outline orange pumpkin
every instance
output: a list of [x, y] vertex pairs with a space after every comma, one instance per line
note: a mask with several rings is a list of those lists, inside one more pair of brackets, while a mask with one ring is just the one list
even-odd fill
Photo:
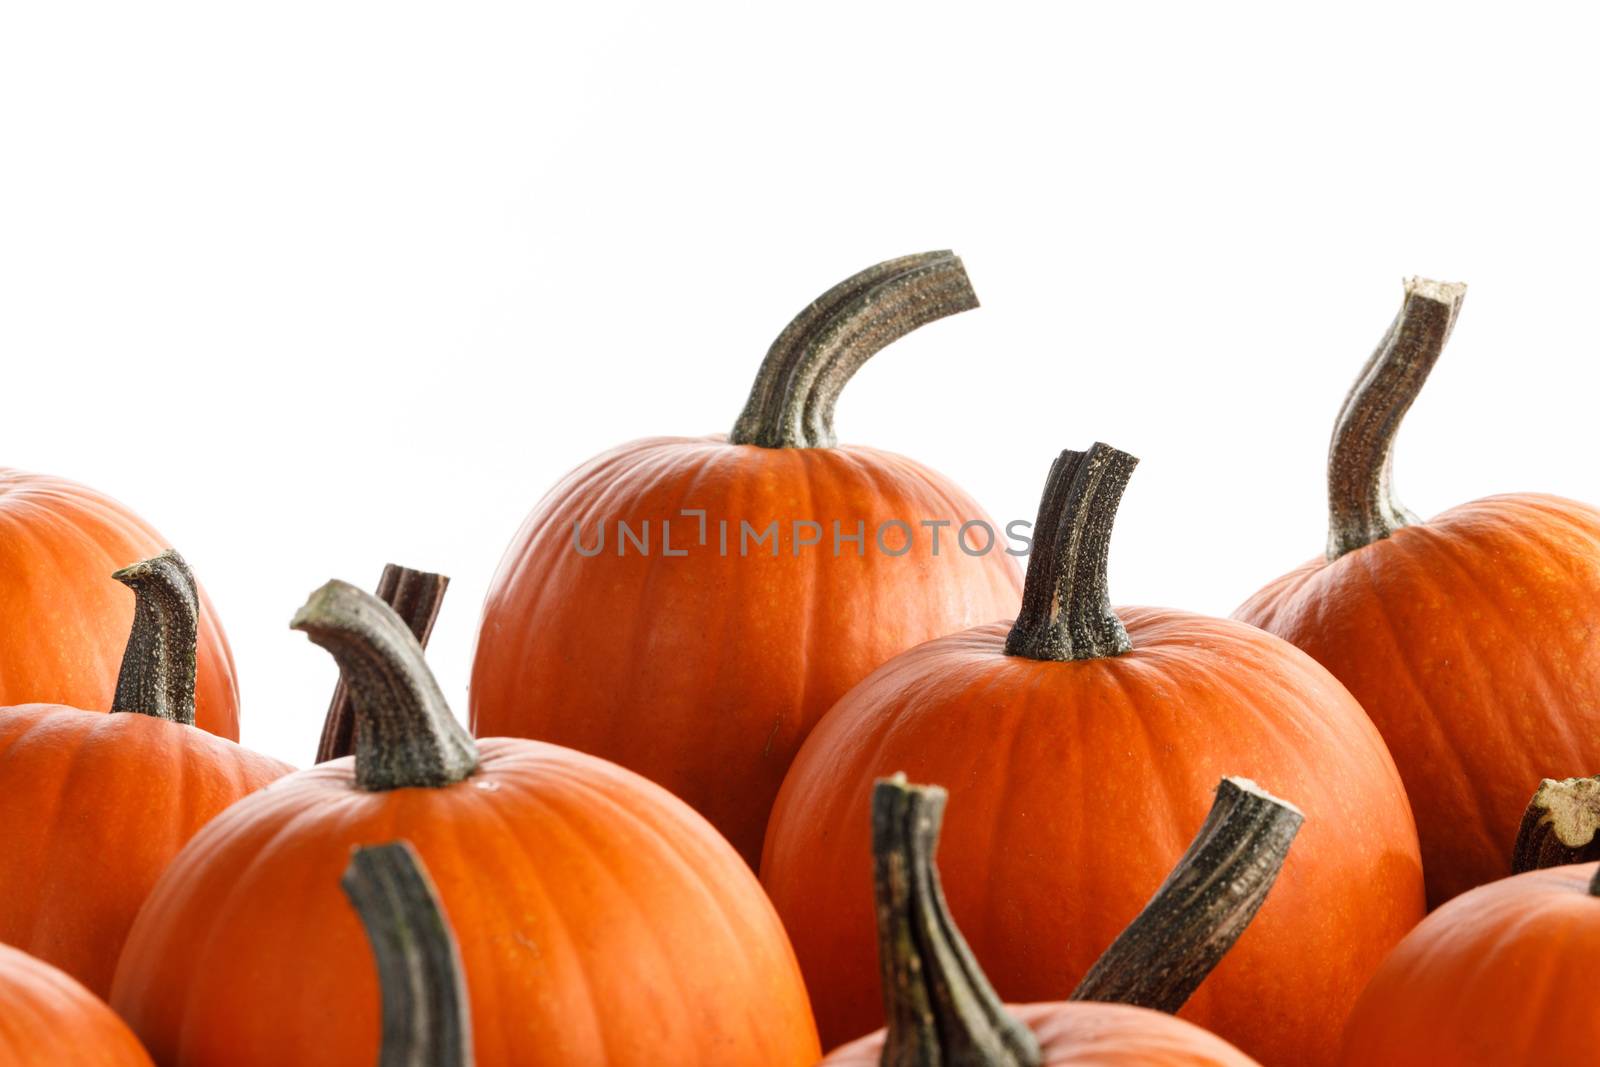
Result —
[[819, 1046], [804, 987], [783, 928], [747, 866], [702, 818], [659, 787], [611, 763], [544, 743], [513, 739], [472, 740], [454, 720], [407, 625], [376, 598], [340, 581], [315, 593], [293, 623], [336, 657], [357, 709], [356, 754], [297, 773], [232, 807], [197, 836], [172, 864], [139, 915], [116, 974], [111, 1001], [160, 1062], [177, 1067], [371, 1063], [378, 1050], [379, 988], [360, 951], [361, 929], [335, 887], [353, 846], [404, 838], [424, 858], [460, 939], [480, 1067], [605, 1062], [610, 1064], [793, 1065], [814, 1061]]
[[[0, 468], [0, 707], [35, 702], [91, 709], [108, 707], [132, 617], [132, 605], [105, 576], [129, 561], [152, 557], [167, 547], [165, 540], [126, 507], [88, 488], [60, 479]], [[205, 731], [233, 740], [239, 738], [237, 686], [231, 653], [214, 611], [202, 591], [194, 720]]]
[[1017, 594], [1017, 572], [981, 509], [951, 482], [910, 459], [862, 446], [835, 446], [832, 422], [837, 395], [864, 360], [922, 323], [977, 306], [959, 259], [942, 251], [892, 260], [856, 275], [819, 298], [796, 318], [772, 346], [732, 436], [650, 438], [619, 446], [570, 473], [533, 511], [506, 553], [487, 597], [470, 685], [473, 732], [544, 739], [612, 759], [669, 788], [703, 814], [755, 865], [773, 798], [795, 752], [821, 714], [865, 674], [907, 647], [1001, 613]]
[[873, 840], [880, 951], [887, 1028], [836, 1050], [824, 1060], [825, 1067], [919, 1067], [942, 1063], [992, 1067], [1252, 1067], [1256, 1062], [1213, 1034], [1164, 1013], [1179, 1008], [1242, 933], [1274, 882], [1301, 820], [1300, 813], [1244, 781], [1224, 779], [1202, 831], [1161, 889], [1105, 954], [1069, 1002], [1002, 1006], [947, 910], [934, 860], [946, 792], [936, 787], [908, 787], [902, 778], [878, 782], [873, 795]]
[[1348, 1067], [1520, 1067], [1586, 1062], [1600, 1040], [1600, 1015], [1584, 994], [1600, 955], [1600, 867], [1592, 863], [1536, 870], [1484, 884], [1443, 904], [1402, 940], [1374, 976], [1351, 1017], [1344, 1041], [1343, 1062]]
[[1412, 280], [1398, 316], [1359, 378], [1337, 419], [1329, 459], [1330, 539], [1326, 555], [1271, 583], [1239, 609], [1237, 617], [1287, 639], [1324, 665], [1347, 686], [1377, 724], [1398, 766], [1415, 810], [1431, 906], [1501, 874], [1528, 794], [1543, 775], [1572, 776], [1600, 766], [1600, 644], [1590, 636], [1600, 627], [1600, 511], [1572, 501], [1531, 494], [1496, 496], [1454, 508], [1425, 523], [1406, 511], [1392, 494], [1393, 437], [1449, 336], [1464, 296], [1464, 286]]
[[153, 1067], [150, 1059], [126, 1025], [107, 1006], [67, 974], [16, 949], [0, 944], [0, 1064], [10, 1067]]
[[827, 1044], [855, 1037], [872, 1027], [873, 910], [864, 886], [869, 852], [864, 822], [873, 780], [897, 771], [947, 787], [959, 802], [943, 835], [950, 905], [1002, 996], [1021, 1003], [1067, 995], [1183, 851], [1185, 829], [1200, 820], [1217, 777], [1239, 772], [1298, 802], [1309, 819], [1282, 882], [1248, 934], [1184, 1010], [1186, 1015], [1265, 1061], [1310, 1065], [1330, 1062], [1346, 1013], [1385, 953], [1423, 914], [1422, 877], [1414, 828], [1396, 770], [1368, 718], [1333, 677], [1289, 644], [1243, 624], [1166, 609], [1110, 608], [1105, 587], [1110, 523], [1135, 459], [1098, 443], [1089, 453], [1064, 452], [1052, 468], [1039, 514], [1019, 618], [931, 641], [890, 661], [846, 695], [822, 720], [794, 762], [773, 811], [762, 877], [793, 938]]
[[182, 844], [230, 803], [294, 768], [194, 727], [196, 644], [201, 606], [194, 580], [180, 556], [170, 551], [116, 573], [115, 578], [134, 589], [135, 610], [110, 715], [46, 703], [0, 708], [0, 908], [0, 939], [60, 967], [101, 997], [108, 992], [117, 956], [141, 902]]

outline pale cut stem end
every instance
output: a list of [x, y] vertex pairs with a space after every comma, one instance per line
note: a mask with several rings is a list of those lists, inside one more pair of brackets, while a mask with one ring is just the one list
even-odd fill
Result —
[[1600, 860], [1600, 841], [1596, 838], [1600, 827], [1600, 776], [1559, 780], [1543, 779], [1525, 810], [1513, 848], [1511, 866], [1514, 873]]

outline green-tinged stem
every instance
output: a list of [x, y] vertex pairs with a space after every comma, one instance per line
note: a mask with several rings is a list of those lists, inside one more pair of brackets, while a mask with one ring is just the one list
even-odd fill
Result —
[[1393, 447], [1401, 422], [1422, 388], [1450, 335], [1465, 295], [1465, 285], [1414, 278], [1406, 282], [1403, 306], [1344, 401], [1331, 438], [1328, 465], [1329, 531], [1327, 557], [1330, 561], [1388, 536], [1418, 519], [1396, 498], [1393, 486]]
[[1544, 779], [1533, 795], [1525, 811], [1513, 848], [1511, 863], [1513, 873], [1600, 860], [1600, 777], [1584, 777], [1561, 780]]
[[154, 557], [118, 570], [111, 576], [131, 588], [135, 596], [134, 618], [115, 689], [111, 712], [137, 713], [189, 725], [195, 724], [195, 688], [199, 615], [199, 594], [192, 572], [177, 551], [169, 549]]
[[979, 306], [960, 259], [947, 250], [896, 258], [871, 267], [829, 290], [796, 316], [771, 346], [756, 377], [749, 398], [730, 435], [732, 443], [774, 448], [825, 448], [834, 446], [833, 417], [838, 397], [852, 376], [870, 357], [899, 338], [925, 324]]
[[1304, 816], [1291, 805], [1273, 797], [1245, 778], [1223, 778], [1209, 815], [1184, 856], [1147, 905], [1096, 962], [1071, 996], [1075, 1000], [1112, 1001], [1176, 1013], [1242, 934], [1273, 886]]
[[1029, 1029], [1007, 1013], [978, 966], [948, 911], [937, 874], [935, 854], [946, 793], [940, 787], [908, 785], [903, 775], [876, 783], [872, 799], [873, 843], [881, 973], [888, 1027], [881, 1063], [889, 1067], [1032, 1067], [1040, 1062], [1039, 1045]]
[[[390, 563], [385, 566], [375, 596], [395, 610], [425, 650], [450, 580], [443, 575], [415, 570]], [[355, 749], [355, 733], [356, 717], [350, 691], [340, 677], [325, 719], [316, 759], [320, 763], [352, 754]]]
[[1037, 517], [1021, 607], [1006, 644], [1006, 654], [1040, 660], [1063, 661], [1111, 657], [1127, 652], [1132, 646], [1124, 626], [1111, 608], [1107, 585], [1107, 566], [1111, 533], [1118, 505], [1137, 459], [1104, 443], [1095, 443], [1087, 452], [1063, 451], [1050, 468]]
[[379, 599], [345, 582], [334, 580], [315, 591], [290, 624], [334, 655], [355, 705], [355, 779], [360, 788], [376, 791], [410, 787], [438, 787], [466, 778], [477, 766], [477, 751], [471, 738], [454, 717], [423, 657], [422, 647], [404, 621]]
[[457, 945], [432, 884], [417, 854], [406, 841], [355, 849], [342, 879], [342, 887], [364, 926], [377, 967], [381, 1000], [381, 1042], [377, 1067], [470, 1067], [473, 1061], [467, 993]]

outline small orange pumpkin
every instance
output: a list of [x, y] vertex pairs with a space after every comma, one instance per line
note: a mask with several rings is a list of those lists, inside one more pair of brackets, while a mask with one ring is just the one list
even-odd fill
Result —
[[152, 1062], [124, 1022], [70, 975], [14, 948], [0, 943], [0, 1065], [14, 1067], [152, 1067]]
[[332, 1067], [371, 1062], [378, 1051], [379, 989], [358, 949], [363, 933], [335, 886], [353, 847], [405, 838], [425, 860], [461, 943], [477, 1061], [483, 1067], [583, 1064], [797, 1067], [813, 1062], [820, 1049], [804, 986], [781, 924], [744, 861], [692, 809], [642, 777], [600, 759], [544, 743], [515, 739], [473, 740], [453, 718], [409, 628], [389, 607], [346, 582], [329, 582], [299, 611], [293, 624], [335, 655], [356, 708], [355, 754], [292, 775], [229, 809], [187, 845], [142, 908], [116, 972], [111, 1001], [158, 1060], [172, 1067]]
[[853, 689], [824, 717], [797, 756], [774, 808], [762, 868], [763, 881], [791, 933], [827, 1043], [837, 1043], [870, 1030], [874, 943], [866, 817], [873, 780], [898, 771], [948, 788], [958, 802], [944, 834], [950, 904], [1000, 993], [1015, 1002], [1066, 996], [1171, 867], [1221, 774], [1241, 773], [1300, 804], [1309, 819], [1283, 881], [1250, 932], [1185, 1009], [1185, 1015], [1266, 1062], [1330, 1063], [1346, 1014], [1382, 957], [1423, 914], [1422, 879], [1415, 830], [1397, 773], [1371, 722], [1337, 680], [1291, 645], [1250, 626], [1168, 609], [1109, 607], [1106, 568], [1112, 519], [1135, 459], [1099, 443], [1087, 453], [1065, 451], [1052, 468], [1041, 505], [1020, 613], [1014, 624], [994, 623], [930, 641], [893, 659]]
[[[914, 644], [1001, 614], [1018, 594], [1017, 570], [979, 506], [949, 480], [910, 459], [866, 447], [835, 445], [833, 407], [850, 377], [875, 352], [924, 323], [977, 306], [960, 259], [938, 252], [895, 259], [861, 272], [812, 302], [773, 343], [731, 437], [655, 437], [625, 444], [582, 465], [545, 496], [507, 549], [486, 600], [470, 685], [472, 729], [478, 736], [520, 736], [552, 741], [615, 761], [665, 786], [703, 814], [755, 865], [771, 805], [792, 758], [816, 721], [845, 691], [886, 660]], [[987, 537], [966, 523], [987, 523]]]
[[1400, 942], [1376, 973], [1352, 1013], [1344, 1038], [1343, 1063], [1348, 1067], [1534, 1067], [1587, 1062], [1600, 1040], [1600, 1015], [1585, 995], [1600, 957], [1600, 865], [1591, 863], [1534, 870], [1488, 883], [1457, 896], [1433, 912]]
[[100, 996], [107, 995], [118, 954], [143, 899], [182, 844], [231, 803], [294, 768], [194, 727], [196, 645], [202, 614], [198, 591], [183, 559], [170, 551], [115, 573], [116, 579], [134, 589], [133, 621], [109, 714], [44, 703], [0, 709], [0, 939], [58, 966]]
[[[127, 562], [157, 556], [168, 544], [157, 532], [123, 505], [93, 490], [62, 479], [0, 468], [0, 707], [38, 702], [88, 709], [109, 707], [133, 613], [132, 605], [105, 576]], [[201, 591], [195, 690], [195, 723], [203, 730], [235, 741], [239, 738], [238, 696], [232, 655], [214, 609]]]
[[824, 1060], [824, 1067], [917, 1067], [955, 1063], [971, 1067], [1254, 1067], [1255, 1061], [1221, 1039], [1172, 1015], [1237, 940], [1272, 886], [1302, 819], [1297, 811], [1242, 780], [1224, 779], [1202, 830], [1155, 897], [1104, 954], [1069, 1001], [1004, 1007], [987, 981], [946, 907], [935, 861], [945, 790], [907, 785], [902, 777], [878, 782], [873, 795], [873, 843], [883, 996], [889, 1027], [836, 1050]]
[[1391, 491], [1394, 436], [1452, 332], [1466, 287], [1415, 279], [1408, 283], [1402, 308], [1348, 396], [1336, 422], [1328, 463], [1330, 531], [1327, 553], [1268, 585], [1237, 610], [1236, 617], [1286, 639], [1311, 655], [1344, 683], [1372, 717], [1395, 760], [1415, 811], [1431, 907], [1503, 873], [1526, 797], [1543, 775], [1574, 776], [1600, 765], [1600, 572], [1600, 510], [1567, 499], [1533, 494], [1501, 495], [1453, 508], [1424, 523], [1402, 506]]

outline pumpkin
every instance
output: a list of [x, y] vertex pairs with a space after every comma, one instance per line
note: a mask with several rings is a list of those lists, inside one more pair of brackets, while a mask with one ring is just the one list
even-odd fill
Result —
[[[152, 557], [169, 546], [157, 532], [123, 505], [90, 489], [62, 479], [0, 468], [0, 707], [36, 701], [92, 710], [108, 706], [132, 617], [132, 605], [105, 576], [130, 561]], [[202, 591], [195, 704], [197, 726], [233, 741], [239, 738], [237, 685], [231, 651], [211, 604]]]
[[731, 436], [655, 437], [624, 444], [577, 468], [540, 501], [507, 550], [487, 595], [470, 682], [472, 728], [478, 736], [507, 735], [549, 740], [613, 760], [664, 785], [706, 816], [755, 866], [770, 808], [787, 767], [813, 724], [847, 689], [893, 655], [922, 641], [1000, 614], [1018, 593], [1017, 571], [980, 507], [951, 482], [907, 457], [834, 441], [833, 407], [852, 374], [875, 352], [921, 324], [977, 306], [960, 260], [946, 251], [880, 263], [838, 285], [801, 312], [771, 347]]
[[1530, 1067], [1585, 1062], [1600, 1039], [1600, 1016], [1584, 995], [1600, 954], [1600, 866], [1590, 863], [1533, 870], [1484, 884], [1458, 896], [1438, 908], [1402, 940], [1378, 970], [1352, 1014], [1344, 1040], [1343, 1063], [1351, 1067], [1434, 1065], [1438, 1067]]
[[520, 738], [474, 741], [452, 717], [413, 634], [391, 609], [354, 586], [333, 581], [314, 594], [292, 623], [335, 656], [356, 707], [356, 754], [294, 774], [235, 805], [199, 834], [172, 863], [138, 917], [115, 977], [111, 1001], [159, 1061], [172, 1067], [371, 1063], [378, 1051], [379, 993], [372, 971], [358, 950], [362, 930], [335, 887], [352, 847], [404, 838], [425, 861], [461, 942], [477, 1061], [483, 1067], [578, 1063], [791, 1065], [812, 1063], [820, 1049], [803, 982], [781, 924], [748, 867], [702, 818], [658, 786], [603, 759]]
[[1185, 1008], [1185, 1015], [1267, 1063], [1328, 1064], [1347, 1011], [1386, 952], [1424, 913], [1416, 833], [1395, 768], [1371, 723], [1335, 679], [1292, 645], [1240, 623], [1166, 609], [1110, 607], [1105, 586], [1109, 534], [1134, 458], [1100, 443], [1087, 452], [1064, 451], [1051, 469], [1039, 512], [1019, 617], [927, 642], [890, 661], [848, 693], [820, 722], [793, 763], [774, 809], [762, 867], [763, 880], [793, 939], [827, 1045], [855, 1037], [872, 1027], [873, 909], [866, 885], [866, 816], [873, 780], [896, 771], [948, 788], [959, 802], [944, 831], [945, 885], [955, 915], [1002, 996], [1016, 1002], [1056, 1000], [1070, 992], [1183, 851], [1186, 829], [1201, 820], [1216, 779], [1242, 773], [1276, 794], [1294, 796], [1309, 820], [1278, 890], [1235, 950]]
[[1416, 815], [1431, 907], [1501, 874], [1528, 794], [1543, 776], [1568, 777], [1600, 766], [1600, 645], [1590, 636], [1600, 625], [1600, 510], [1556, 497], [1527, 494], [1495, 496], [1457, 507], [1421, 523], [1392, 494], [1392, 456], [1395, 433], [1453, 330], [1465, 287], [1415, 279], [1407, 283], [1402, 308], [1354, 386], [1336, 422], [1329, 457], [1330, 537], [1325, 557], [1306, 564], [1265, 587], [1238, 610], [1237, 617], [1284, 638], [1310, 654], [1345, 684], [1377, 724], [1400, 770]]
[[1113, 943], [1067, 1002], [1002, 1006], [946, 908], [935, 859], [946, 791], [937, 787], [910, 786], [901, 775], [875, 784], [872, 801], [874, 876], [886, 1028], [835, 1051], [823, 1063], [829, 1067], [917, 1067], [960, 1063], [972, 1067], [1248, 1067], [1256, 1062], [1212, 1034], [1164, 1013], [1179, 1008], [1245, 929], [1272, 886], [1303, 816], [1246, 780], [1223, 779], [1210, 813], [1187, 853], [1141, 913]]
[[372, 949], [382, 999], [379, 1067], [471, 1067], [473, 1060], [467, 998], [458, 946], [424, 865], [409, 844], [403, 841], [355, 849], [340, 882], [364, 929]]
[[29, 704], [0, 709], [0, 916], [0, 939], [56, 965], [102, 997], [108, 992], [116, 958], [142, 900], [183, 843], [232, 802], [293, 768], [194, 727], [195, 679], [201, 604], [192, 574], [179, 555], [171, 550], [115, 573], [116, 579], [133, 589], [135, 606], [124, 659], [108, 714], [49, 704]]
[[[426, 649], [449, 582], [447, 576], [420, 571], [394, 564], [386, 564], [375, 592], [376, 597], [393, 609], [416, 637], [421, 647]], [[348, 689], [341, 680], [336, 687], [325, 718], [315, 762], [322, 763], [354, 753], [354, 707]]]
[[69, 975], [15, 948], [0, 943], [0, 1064], [11, 1067], [152, 1067], [150, 1059], [126, 1025], [108, 1007]]

